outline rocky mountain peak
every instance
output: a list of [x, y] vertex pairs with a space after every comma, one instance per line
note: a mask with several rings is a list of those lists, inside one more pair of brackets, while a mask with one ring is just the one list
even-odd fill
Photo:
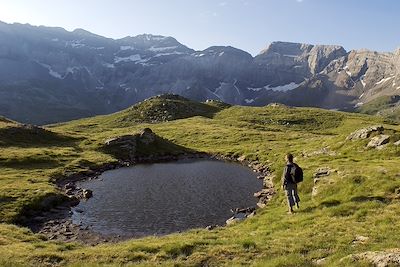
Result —
[[308, 61], [311, 73], [315, 74], [320, 72], [332, 61], [346, 55], [346, 51], [342, 46], [334, 45], [314, 45], [308, 54]]
[[134, 37], [130, 36], [117, 40], [124, 48], [126, 50], [140, 49], [145, 50], [149, 50], [153, 52], [166, 53], [176, 52], [177, 54], [181, 54], [191, 53], [195, 50], [190, 49], [179, 42], [174, 38], [165, 36], [146, 34], [141, 34]]
[[73, 29], [72, 33], [79, 36], [86, 37], [103, 37], [98, 35], [97, 35], [86, 30], [79, 28], [78, 28], [74, 30]]
[[396, 49], [394, 53], [395, 55], [400, 56], [400, 47]]
[[202, 51], [198, 51], [193, 54], [196, 57], [202, 57], [206, 56], [217, 57], [221, 58], [221, 57], [225, 58], [228, 57], [243, 58], [248, 60], [252, 60], [253, 57], [249, 53], [231, 46], [212, 46]]
[[267, 48], [261, 51], [259, 55], [279, 54], [282, 55], [298, 56], [305, 52], [306, 51], [310, 51], [313, 46], [309, 44], [295, 43], [289, 42], [275, 41], [277, 42], [273, 42], [267, 46]]

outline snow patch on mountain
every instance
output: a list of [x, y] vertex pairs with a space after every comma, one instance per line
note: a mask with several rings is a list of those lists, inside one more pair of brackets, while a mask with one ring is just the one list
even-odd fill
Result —
[[167, 56], [172, 55], [179, 55], [184, 54], [184, 53], [176, 51], [169, 53], [159, 53], [154, 56], [155, 57]]
[[355, 109], [356, 108], [361, 106], [365, 104], [362, 102], [360, 102], [354, 105]]
[[384, 83], [389, 80], [394, 78], [396, 76], [392, 76], [390, 77], [381, 79], [381, 80], [376, 83], [376, 85], [378, 85]]
[[235, 79], [233, 85], [236, 90], [239, 96], [240, 95], [241, 95], [239, 88], [236, 86], [237, 80], [238, 79]]
[[299, 57], [297, 55], [293, 55], [285, 54], [282, 56], [287, 57], [294, 58]]
[[265, 89], [265, 87], [261, 87], [257, 88], [248, 87], [247, 89], [250, 91], [258, 92]]
[[66, 71], [66, 75], [69, 73], [73, 73], [81, 68], [79, 67], [73, 66], [75, 67], [68, 67]]
[[62, 75], [55, 71], [54, 71], [50, 65], [36, 61], [37, 63], [47, 69], [49, 74], [54, 77], [58, 79], [62, 79]]
[[68, 46], [68, 45], [74, 48], [79, 48], [87, 46], [80, 41], [82, 40], [73, 40], [75, 41], [70, 41], [66, 43], [66, 46]]
[[254, 102], [256, 100], [252, 99], [245, 99], [244, 101], [248, 104], [250, 104]]
[[131, 46], [120, 46], [120, 50], [124, 51], [127, 50], [135, 50], [135, 47]]
[[352, 75], [352, 74], [348, 69], [350, 68], [346, 65], [344, 68], [345, 71], [348, 76], [351, 77]]
[[110, 63], [103, 63], [102, 65], [108, 68], [115, 68], [115, 65]]
[[296, 84], [295, 82], [291, 82], [291, 83], [279, 86], [272, 87], [269, 85], [263, 86], [265, 87], [255, 88], [250, 88], [252, 87], [247, 88], [248, 90], [257, 92], [263, 90], [268, 90], [284, 92], [292, 90], [298, 87], [301, 84]]
[[363, 75], [360, 77], [360, 81], [363, 87], [367, 86], [366, 85], [366, 82], [364, 81], [365, 75]]
[[131, 55], [127, 57], [115, 57], [114, 60], [115, 63], [126, 62], [135, 62], [140, 61], [142, 60], [140, 55], [138, 54], [134, 54], [136, 55]]
[[155, 47], [153, 46], [148, 49], [149, 50], [155, 52], [160, 52], [164, 51], [173, 50], [178, 48], [177, 46], [165, 47]]
[[267, 90], [277, 91], [284, 92], [292, 90], [298, 87], [300, 85], [293, 82], [291, 82], [291, 83], [280, 86], [272, 87], [269, 86], [271, 85], [267, 85], [266, 87], [263, 87]]

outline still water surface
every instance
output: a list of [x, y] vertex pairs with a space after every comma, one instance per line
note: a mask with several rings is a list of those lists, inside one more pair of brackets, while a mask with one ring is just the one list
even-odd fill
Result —
[[248, 168], [238, 164], [206, 159], [208, 160], [189, 160], [166, 163], [147, 164], [107, 171], [97, 179], [79, 183], [78, 186], [93, 190], [93, 197], [86, 201], [81, 201], [79, 205], [73, 209], [73, 222], [84, 227], [88, 226], [91, 230], [107, 235], [119, 235], [129, 237], [137, 237], [149, 235], [161, 235], [214, 224], [224, 225], [225, 220], [232, 216], [230, 209], [253, 206], [257, 203], [252, 193], [260, 190], [263, 182], [256, 178], [257, 174]]

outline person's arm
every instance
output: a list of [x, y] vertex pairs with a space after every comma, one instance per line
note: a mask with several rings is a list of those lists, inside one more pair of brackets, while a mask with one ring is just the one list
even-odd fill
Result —
[[281, 180], [282, 186], [283, 189], [285, 185], [285, 178], [287, 170], [287, 166], [285, 166], [283, 171]]

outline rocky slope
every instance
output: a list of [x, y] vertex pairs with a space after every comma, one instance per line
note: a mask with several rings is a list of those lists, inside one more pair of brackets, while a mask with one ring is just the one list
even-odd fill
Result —
[[214, 46], [202, 51], [195, 51], [183, 45], [173, 38], [146, 34], [116, 40], [104, 37], [79, 29], [69, 32], [61, 28], [37, 27], [26, 25], [0, 23], [0, 114], [19, 121], [41, 124], [63, 121], [98, 114], [105, 114], [120, 110], [154, 95], [165, 93], [174, 93], [196, 100], [216, 99], [232, 104], [249, 105], [263, 105], [274, 102], [300, 106], [314, 106], [332, 109], [341, 109], [352, 110], [380, 96], [400, 94], [400, 50], [390, 53], [381, 53], [365, 50], [346, 52], [342, 46], [300, 44], [294, 43], [274, 42], [255, 57], [244, 51], [231, 47]]

